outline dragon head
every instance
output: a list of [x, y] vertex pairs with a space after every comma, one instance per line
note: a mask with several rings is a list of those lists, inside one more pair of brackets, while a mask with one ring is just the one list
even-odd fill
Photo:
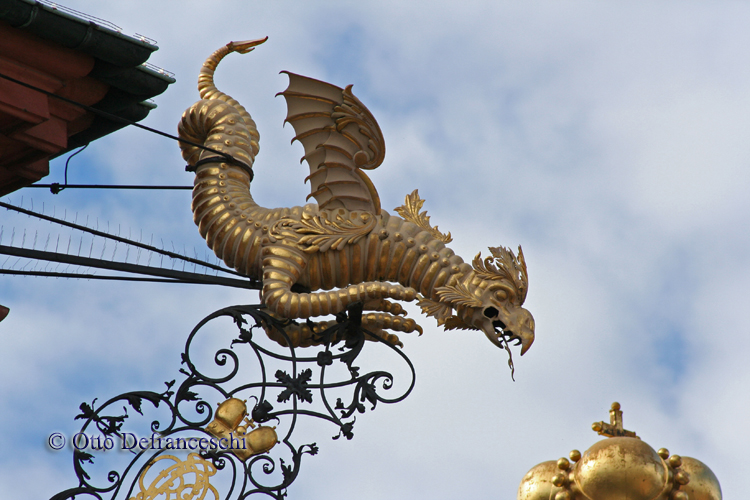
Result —
[[[508, 346], [509, 341], [516, 341], [516, 345], [521, 345], [521, 356], [529, 349], [534, 340], [534, 320], [530, 312], [521, 307], [526, 297], [528, 286], [527, 268], [520, 245], [517, 258], [510, 249], [490, 247], [492, 255], [484, 259], [478, 254], [472, 262], [473, 270], [464, 274], [455, 285], [440, 287], [436, 291], [442, 305], [448, 306], [437, 320], [448, 329], [474, 329], [483, 331], [493, 344], [505, 349], [510, 353]], [[455, 309], [455, 314], [450, 314], [451, 309]], [[512, 358], [509, 362], [512, 368]]]

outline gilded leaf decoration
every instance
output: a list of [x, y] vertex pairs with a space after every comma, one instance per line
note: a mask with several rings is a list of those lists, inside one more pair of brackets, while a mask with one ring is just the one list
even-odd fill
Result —
[[429, 223], [430, 218], [425, 211], [420, 212], [425, 200], [421, 199], [418, 194], [418, 190], [414, 190], [411, 194], [407, 195], [405, 199], [405, 204], [394, 210], [405, 219], [428, 231], [437, 239], [446, 243], [452, 242], [450, 231], [447, 235], [440, 232], [437, 226], [433, 227]]
[[425, 314], [437, 318], [439, 326], [444, 324], [447, 318], [452, 315], [452, 308], [446, 304], [425, 298], [421, 298], [417, 303]]
[[509, 282], [514, 288], [521, 304], [523, 302], [526, 295], [528, 284], [528, 279], [526, 265], [521, 247], [519, 245], [517, 258], [512, 251], [503, 247], [490, 247], [492, 257], [481, 258], [481, 253], [476, 255], [472, 262], [473, 269], [477, 277], [487, 280], [499, 280]]
[[456, 316], [452, 316], [447, 318], [444, 324], [444, 330], [454, 330], [456, 329], [467, 330], [473, 329], [473, 327], [467, 324], [462, 320]]
[[437, 288], [436, 292], [441, 301], [445, 301], [449, 303], [454, 307], [465, 306], [478, 308], [482, 307], [483, 303], [477, 296], [473, 294], [465, 284], [460, 283], [454, 286], [446, 286]]
[[472, 262], [472, 266], [477, 277], [487, 280], [512, 280], [509, 274], [502, 268], [499, 270], [494, 264], [494, 257], [487, 257], [484, 259], [481, 258], [481, 252], [475, 256]]
[[294, 238], [304, 249], [306, 253], [325, 252], [329, 250], [341, 250], [347, 245], [354, 244], [371, 232], [376, 223], [376, 219], [369, 213], [362, 213], [355, 220], [336, 214], [331, 221], [325, 212], [319, 215], [303, 214], [300, 221], [290, 218], [282, 218], [273, 227], [272, 234], [276, 239]]

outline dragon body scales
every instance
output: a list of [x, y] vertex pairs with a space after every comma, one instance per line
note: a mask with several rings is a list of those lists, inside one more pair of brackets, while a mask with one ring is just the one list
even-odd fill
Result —
[[[198, 85], [201, 99], [184, 112], [178, 130], [181, 138], [217, 151], [225, 156], [181, 142], [182, 155], [196, 173], [192, 207], [196, 224], [211, 249], [229, 266], [250, 277], [262, 280], [261, 300], [274, 315], [290, 319], [306, 319], [340, 313], [356, 302], [363, 304], [362, 327], [391, 342], [399, 343], [398, 337], [388, 331], [404, 332], [423, 331], [394, 301], [415, 301], [445, 329], [480, 329], [495, 344], [508, 350], [508, 340], [518, 340], [523, 355], [534, 340], [534, 322], [530, 313], [521, 307], [527, 292], [526, 266], [520, 246], [517, 257], [510, 249], [490, 247], [492, 257], [477, 257], [468, 265], [445, 244], [452, 239], [431, 226], [416, 190], [406, 198], [405, 205], [396, 209], [400, 217], [381, 209], [378, 194], [364, 170], [376, 168], [383, 162], [385, 148], [380, 129], [368, 109], [351, 93], [351, 85], [345, 89], [289, 72], [290, 86], [283, 92], [288, 108], [288, 118], [305, 150], [304, 158], [310, 166], [311, 195], [319, 203], [271, 209], [258, 206], [250, 193], [253, 161], [259, 150], [259, 135], [250, 114], [236, 101], [216, 88], [212, 78], [219, 61], [230, 52], [247, 53], [266, 39], [247, 42], [231, 42], [208, 58], [201, 71]], [[292, 325], [287, 333], [295, 346], [315, 343], [313, 333], [330, 322]], [[282, 343], [281, 336], [267, 329], [269, 336]]]

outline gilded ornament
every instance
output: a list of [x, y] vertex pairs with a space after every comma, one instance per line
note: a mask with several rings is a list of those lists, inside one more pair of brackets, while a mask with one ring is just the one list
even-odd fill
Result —
[[682, 463], [681, 468], [689, 477], [689, 482], [681, 488], [687, 495], [690, 500], [722, 500], [721, 488], [718, 479], [710, 468], [700, 461], [694, 458], [688, 457], [682, 457]]
[[636, 433], [624, 429], [623, 424], [622, 413], [620, 404], [617, 401], [611, 404], [610, 415], [610, 423], [606, 423], [602, 421], [593, 423], [592, 425], [592, 429], [599, 434], [609, 437], [630, 437], [637, 438]]
[[520, 483], [517, 495], [517, 500], [550, 500], [552, 491], [560, 490], [552, 484], [552, 478], [555, 474], [557, 470], [557, 465], [556, 461], [548, 461], [539, 464], [533, 468], [528, 472]]
[[690, 481], [690, 476], [685, 471], [681, 470], [677, 471], [674, 475], [674, 480], [677, 484], [682, 485], [687, 485]]
[[[252, 456], [268, 452], [279, 441], [274, 428], [266, 426], [260, 426], [256, 428], [253, 422], [247, 420], [247, 408], [244, 401], [236, 398], [230, 398], [218, 405], [214, 420], [205, 428], [209, 433], [226, 443], [226, 448], [242, 460], [246, 460]], [[247, 427], [239, 425], [244, 421], [254, 430], [247, 434]]]
[[465, 283], [458, 283], [457, 285], [441, 287], [437, 292], [438, 297], [445, 303], [448, 303], [456, 307], [463, 306], [477, 308], [482, 306], [482, 302], [471, 290]]
[[[421, 326], [384, 306], [387, 300], [416, 301], [425, 313], [447, 329], [456, 328], [482, 331], [496, 345], [509, 351], [509, 342], [515, 341], [524, 355], [534, 340], [534, 319], [522, 305], [527, 295], [528, 281], [525, 261], [520, 246], [517, 255], [502, 247], [489, 248], [492, 256], [469, 265], [445, 245], [452, 238], [432, 226], [415, 189], [393, 216], [381, 208], [379, 195], [365, 171], [377, 168], [385, 158], [385, 144], [381, 130], [368, 108], [353, 94], [351, 85], [343, 89], [324, 82], [287, 72], [290, 84], [282, 93], [288, 108], [286, 121], [292, 124], [309, 169], [310, 194], [318, 203], [295, 207], [269, 209], [257, 205], [250, 194], [254, 160], [259, 150], [259, 133], [249, 113], [235, 100], [214, 86], [214, 73], [219, 62], [230, 52], [248, 53], [265, 40], [230, 43], [207, 59], [200, 72], [198, 88], [201, 99], [184, 113], [178, 128], [181, 138], [231, 155], [231, 159], [181, 142], [182, 155], [196, 174], [192, 208], [199, 232], [220, 259], [240, 272], [263, 282], [261, 299], [272, 315], [293, 320], [308, 320], [304, 325], [293, 323], [287, 333], [297, 347], [316, 344], [315, 332], [328, 323], [309, 319], [340, 313], [353, 303], [363, 303], [362, 326], [381, 339], [401, 345], [397, 336], [388, 332], [422, 332]], [[273, 339], [284, 344], [283, 336], [269, 327], [265, 331]]]
[[[197, 499], [202, 500], [219, 500], [219, 492], [209, 483], [209, 478], [217, 473], [217, 469], [212, 463], [203, 459], [197, 453], [190, 453], [185, 461], [170, 455], [160, 456], [152, 460], [144, 469], [138, 479], [139, 492], [129, 500], [155, 500], [159, 498], [187, 500]], [[173, 465], [163, 470], [146, 486], [146, 477], [153, 466], [166, 460], [173, 461]]]
[[[364, 212], [358, 217], [353, 216], [346, 218], [339, 214], [334, 215], [334, 220], [329, 220], [328, 215], [324, 213], [319, 216], [312, 216], [303, 212], [300, 221], [290, 217], [281, 219], [274, 224], [272, 231], [273, 236], [277, 239], [290, 238], [307, 253], [319, 252], [324, 253], [330, 250], [342, 250], [348, 245], [352, 245], [371, 232], [377, 221]], [[263, 227], [265, 233], [268, 227]]]
[[624, 498], [635, 500], [656, 500], [667, 487], [668, 467], [650, 446], [638, 439], [627, 437], [613, 437], [597, 443], [584, 452], [582, 458], [576, 465], [576, 484], [588, 498], [600, 500], [618, 500]]
[[415, 189], [411, 194], [406, 196], [405, 204], [394, 210], [405, 219], [428, 231], [437, 239], [446, 243], [452, 242], [452, 238], [450, 233], [444, 234], [439, 231], [437, 226], [433, 227], [429, 223], [430, 218], [425, 211], [419, 213], [425, 201], [419, 197], [418, 190]]
[[582, 454], [577, 449], [569, 453], [572, 464], [564, 457], [555, 462], [544, 462], [531, 469], [522, 480], [517, 495], [518, 500], [545, 500], [562, 498], [575, 500], [722, 500], [719, 482], [709, 468], [696, 459], [669, 454], [668, 449], [662, 448], [657, 452], [633, 433], [624, 429], [620, 403], [613, 403], [610, 412], [610, 423], [600, 422], [593, 424], [594, 431], [609, 437], [594, 444]]

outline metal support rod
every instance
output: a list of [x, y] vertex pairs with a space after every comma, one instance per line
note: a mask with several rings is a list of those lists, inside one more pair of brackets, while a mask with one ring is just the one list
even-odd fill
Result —
[[79, 184], [73, 184], [61, 185], [58, 183], [53, 183], [51, 184], [33, 184], [25, 187], [30, 188], [48, 188], [52, 189], [57, 188], [71, 189], [69, 188], [88, 189], [127, 189], [150, 190], [192, 190], [193, 186], [156, 186], [134, 185], [101, 185]]
[[257, 281], [245, 280], [200, 274], [128, 263], [116, 262], [88, 257], [83, 257], [65, 254], [0, 245], [0, 254], [30, 259], [48, 261], [76, 265], [84, 267], [93, 267], [128, 273], [167, 278], [185, 283], [208, 284], [215, 284], [247, 289], [260, 289], [260, 285]]
[[172, 258], [185, 261], [218, 271], [242, 277], [245, 277], [233, 269], [228, 269], [223, 267], [168, 251], [164, 250], [129, 239], [113, 235], [60, 219], [42, 214], [9, 204], [0, 201], [0, 207], [51, 222], [55, 223], [101, 237], [130, 245]]

